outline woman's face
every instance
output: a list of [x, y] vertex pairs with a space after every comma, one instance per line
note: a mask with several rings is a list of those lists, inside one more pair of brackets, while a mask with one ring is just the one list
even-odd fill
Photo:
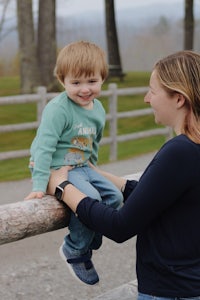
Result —
[[162, 86], [158, 80], [156, 73], [156, 70], [154, 70], [151, 75], [150, 79], [150, 83], [149, 90], [145, 96], [144, 99], [145, 103], [149, 103], [151, 106], [153, 110], [155, 118], [155, 122], [158, 124], [162, 124], [162, 125], [174, 127], [175, 125], [176, 116], [177, 112], [177, 108], [176, 106], [178, 94], [176, 93], [172, 96], [169, 95]]

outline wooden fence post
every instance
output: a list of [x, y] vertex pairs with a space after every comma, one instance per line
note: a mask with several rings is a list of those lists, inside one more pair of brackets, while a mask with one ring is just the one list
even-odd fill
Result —
[[111, 116], [110, 122], [109, 125], [109, 134], [111, 138], [110, 151], [110, 161], [113, 161], [117, 159], [117, 84], [113, 83], [110, 83], [108, 87], [111, 92], [111, 96], [109, 96], [109, 112]]
[[42, 86], [39, 86], [37, 90], [37, 94], [39, 95], [40, 99], [37, 105], [37, 121], [40, 122], [41, 120], [42, 112], [46, 104], [47, 100], [47, 92], [46, 87]]
[[168, 126], [166, 127], [168, 131], [167, 132], [166, 137], [166, 141], [167, 141], [173, 138], [174, 136], [174, 132], [172, 128]]

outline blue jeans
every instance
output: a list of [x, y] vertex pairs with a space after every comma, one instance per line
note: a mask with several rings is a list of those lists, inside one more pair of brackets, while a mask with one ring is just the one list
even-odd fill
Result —
[[[81, 167], [76, 167], [68, 172], [68, 180], [74, 184], [77, 188], [88, 196], [92, 198], [102, 202], [116, 209], [118, 209], [122, 204], [123, 200], [123, 196], [121, 192], [116, 188], [117, 187], [104, 177], [96, 172], [88, 166]], [[97, 249], [101, 246], [102, 242], [102, 234], [94, 232], [81, 223], [74, 213], [71, 213], [70, 222], [68, 227], [70, 232], [64, 239], [64, 246], [68, 251], [71, 255], [79, 256], [86, 253], [90, 249]]]
[[190, 297], [186, 298], [182, 297], [159, 297], [146, 294], [140, 293], [138, 293], [138, 295], [137, 300], [200, 300], [200, 296]]

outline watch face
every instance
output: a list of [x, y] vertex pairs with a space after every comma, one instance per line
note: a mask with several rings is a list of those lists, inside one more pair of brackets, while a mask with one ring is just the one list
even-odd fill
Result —
[[55, 196], [57, 200], [61, 200], [62, 198], [63, 193], [63, 189], [60, 187], [58, 186], [56, 187]]

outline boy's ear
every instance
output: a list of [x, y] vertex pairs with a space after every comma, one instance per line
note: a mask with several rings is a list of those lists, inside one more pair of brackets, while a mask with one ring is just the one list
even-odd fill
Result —
[[184, 95], [183, 95], [179, 93], [176, 95], [178, 96], [177, 99], [177, 107], [180, 108], [183, 106], [184, 106], [184, 105], [186, 101]]

